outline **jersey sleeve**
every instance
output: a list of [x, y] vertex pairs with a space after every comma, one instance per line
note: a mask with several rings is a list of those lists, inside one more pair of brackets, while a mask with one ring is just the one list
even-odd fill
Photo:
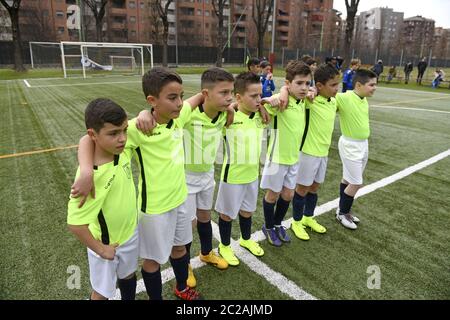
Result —
[[[267, 103], [263, 105], [265, 106], [264, 107], [268, 113], [272, 116], [276, 115], [278, 113], [278, 109], [277, 107], [273, 107], [273, 106]], [[272, 97], [279, 97], [279, 94], [275, 94], [277, 95], [273, 95]]]
[[184, 127], [186, 123], [187, 123], [190, 121], [192, 113], [192, 106], [186, 101], [184, 101], [183, 104], [178, 120], [181, 127]]
[[342, 109], [341, 108], [343, 101], [343, 93], [337, 93], [336, 98], [335, 96], [336, 102], [336, 108], [338, 112]]
[[310, 99], [305, 99], [305, 109], [312, 109], [313, 103], [313, 101], [308, 100]]
[[138, 130], [136, 126], [136, 117], [128, 122], [127, 137], [127, 141], [125, 149], [128, 149], [133, 150], [137, 148], [141, 145], [141, 137], [143, 133]]
[[[95, 222], [102, 207], [108, 191], [103, 188], [96, 188], [96, 195], [95, 199], [89, 195], [87, 200], [84, 205], [80, 209], [78, 206], [81, 200], [81, 197], [77, 198], [70, 197], [68, 207], [67, 223], [71, 225], [88, 225]], [[94, 185], [99, 185], [100, 181], [110, 177], [105, 174], [99, 174], [96, 172], [94, 172]], [[76, 177], [80, 176], [79, 175], [79, 169], [78, 169]]]

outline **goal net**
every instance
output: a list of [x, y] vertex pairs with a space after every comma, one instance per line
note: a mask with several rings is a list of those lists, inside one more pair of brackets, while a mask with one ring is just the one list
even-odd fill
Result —
[[31, 63], [31, 68], [62, 68], [61, 57], [60, 42], [29, 42], [30, 57]]
[[114, 75], [143, 75], [145, 71], [153, 67], [153, 48], [151, 44], [117, 43], [95, 42], [77, 42], [63, 41], [59, 43], [51, 42], [29, 42], [32, 68], [61, 68], [65, 77], [80, 76], [85, 78], [91, 76]]

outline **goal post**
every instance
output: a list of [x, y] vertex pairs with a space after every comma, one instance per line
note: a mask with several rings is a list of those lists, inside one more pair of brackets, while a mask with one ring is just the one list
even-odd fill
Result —
[[[82, 42], [62, 41], [60, 44], [61, 60], [63, 69], [64, 77], [67, 78], [70, 67], [68, 64], [68, 59], [73, 61], [74, 65], [77, 65], [77, 61], [72, 59], [78, 58], [78, 62], [79, 70], [82, 71], [83, 77], [87, 78], [86, 71], [91, 70], [96, 70], [102, 73], [108, 71], [120, 73], [125, 72], [129, 73], [134, 72], [143, 75], [145, 71], [146, 62], [149, 68], [153, 68], [153, 48], [152, 44], [122, 43], [92, 42]], [[129, 70], [125, 68], [120, 68], [118, 63], [114, 69], [113, 59], [121, 59], [130, 61], [131, 67]], [[67, 53], [69, 49], [71, 52]]]
[[61, 67], [60, 52], [60, 42], [42, 42], [30, 41], [29, 44], [30, 60], [32, 69], [42, 67]]

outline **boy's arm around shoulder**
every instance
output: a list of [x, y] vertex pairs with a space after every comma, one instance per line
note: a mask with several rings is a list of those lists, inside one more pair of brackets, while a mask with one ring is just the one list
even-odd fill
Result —
[[82, 207], [88, 198], [89, 194], [91, 194], [92, 198], [95, 198], [95, 187], [93, 181], [93, 177], [94, 155], [95, 145], [91, 138], [87, 134], [80, 139], [78, 151], [78, 160], [80, 168], [80, 174], [71, 187], [71, 196], [75, 198], [81, 197], [79, 207]]
[[192, 110], [193, 110], [204, 103], [204, 97], [202, 93], [198, 93], [185, 100], [190, 105]]
[[143, 133], [147, 135], [150, 134], [157, 124], [155, 119], [152, 114], [150, 110], [144, 109], [139, 113], [137, 118], [136, 119], [136, 128]]

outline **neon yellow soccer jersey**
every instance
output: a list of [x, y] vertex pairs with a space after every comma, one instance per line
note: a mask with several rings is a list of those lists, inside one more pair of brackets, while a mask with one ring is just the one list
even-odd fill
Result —
[[[102, 165], [94, 168], [94, 180], [96, 199], [89, 197], [82, 208], [78, 208], [81, 198], [70, 198], [68, 205], [68, 210], [67, 223], [71, 225], [87, 225], [94, 238], [101, 241], [105, 244], [109, 244], [118, 243], [119, 245], [124, 243], [132, 236], [137, 225], [137, 207], [135, 189], [131, 168], [131, 150], [126, 148], [120, 155], [116, 155], [114, 161]], [[79, 167], [75, 178], [79, 176]]]
[[367, 98], [361, 98], [353, 91], [348, 91], [344, 93], [338, 93], [336, 98], [339, 115], [341, 132], [346, 137], [359, 140], [363, 140], [368, 139], [370, 135], [369, 118], [369, 106]]
[[284, 165], [294, 165], [298, 160], [298, 153], [302, 136], [304, 131], [305, 121], [305, 105], [303, 101], [290, 96], [287, 108], [283, 112], [279, 112], [278, 109], [266, 104], [265, 107], [269, 114], [273, 116], [271, 123], [271, 129], [272, 129], [269, 141], [268, 154], [269, 160]]
[[135, 156], [140, 167], [138, 202], [138, 208], [143, 212], [149, 214], [161, 214], [176, 208], [184, 202], [187, 196], [187, 188], [185, 180], [183, 139], [183, 128], [190, 119], [192, 111], [190, 105], [185, 101], [179, 117], [170, 121], [166, 124], [158, 124], [149, 136], [145, 135], [137, 129], [135, 119], [129, 121], [127, 146], [135, 151]]
[[335, 98], [326, 98], [320, 95], [315, 98], [313, 102], [306, 100], [306, 123], [300, 149], [302, 152], [315, 157], [324, 157], [328, 156], [329, 148], [331, 144], [333, 129], [334, 131], [334, 124], [337, 108]]
[[222, 131], [226, 123], [227, 113], [225, 112], [221, 112], [213, 119], [209, 118], [204, 111], [203, 106], [201, 105], [192, 112], [191, 120], [185, 124], [184, 146], [185, 150], [185, 167], [187, 171], [198, 172], [208, 172], [213, 169], [213, 167], [222, 136]]
[[224, 137], [225, 155], [221, 173], [221, 180], [230, 184], [241, 184], [250, 183], [254, 181], [258, 178], [260, 161], [262, 134], [265, 126], [263, 123], [259, 113], [252, 113], [248, 115], [238, 110], [234, 116], [234, 122], [226, 129], [224, 129]]

